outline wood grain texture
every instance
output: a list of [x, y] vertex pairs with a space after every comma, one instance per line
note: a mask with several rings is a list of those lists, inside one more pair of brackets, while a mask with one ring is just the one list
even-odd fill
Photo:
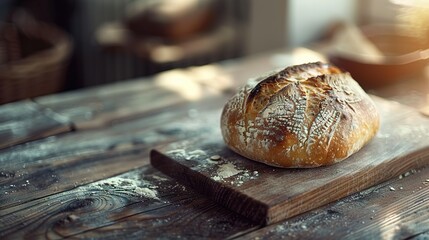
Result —
[[0, 106], [0, 149], [21, 143], [54, 135], [61, 133], [67, 132], [72, 130], [71, 123], [66, 119], [48, 109], [45, 109], [33, 102], [29, 101], [22, 101], [20, 102], [7, 104]]
[[[151, 78], [135, 80], [115, 85], [111, 85], [93, 88], [80, 91], [67, 93], [44, 97], [36, 98], [35, 102], [71, 119], [77, 129], [90, 129], [108, 127], [115, 124], [145, 117], [150, 114], [155, 114], [165, 111], [171, 111], [181, 105], [198, 101], [222, 95], [224, 90], [229, 88], [228, 80], [224, 83], [219, 80], [223, 73], [219, 72], [218, 79], [204, 79], [204, 76], [198, 76], [194, 73], [205, 69], [200, 70], [196, 67], [191, 69], [179, 70], [174, 70], [159, 74]], [[210, 78], [216, 77], [216, 74]]]
[[429, 178], [429, 167], [405, 174], [369, 189], [342, 199], [336, 202], [279, 223], [257, 230], [238, 239], [276, 239], [280, 238], [295, 239], [406, 239], [423, 239], [429, 230], [429, 183], [425, 180]]
[[36, 239], [55, 239], [68, 237], [77, 238], [128, 239], [181, 237], [186, 238], [224, 238], [245, 231], [255, 229], [256, 225], [234, 213], [213, 203], [156, 171], [149, 166], [148, 166], [110, 178], [78, 187], [70, 191], [55, 194], [0, 211], [0, 238], [5, 239], [27, 238]]
[[61, 114], [70, 118], [74, 122], [77, 129], [87, 129], [107, 127], [122, 121], [123, 122], [135, 119], [141, 118], [150, 113], [156, 113], [156, 111], [164, 108], [176, 106], [185, 102], [183, 98], [177, 95], [170, 93], [166, 90], [162, 90], [158, 88], [148, 89], [147, 92], [142, 91], [140, 94], [131, 92], [126, 92], [119, 94], [111, 95], [91, 96], [79, 98], [65, 98], [65, 100], [61, 100], [61, 96], [55, 96], [59, 101], [52, 99], [45, 100], [43, 98], [35, 100], [40, 104], [48, 107]]
[[[208, 135], [195, 139], [173, 144], [158, 151], [152, 151], [151, 162], [156, 168], [203, 193], [223, 205], [253, 220], [264, 224], [277, 222], [331, 202], [397, 176], [411, 169], [420, 167], [429, 163], [429, 120], [410, 108], [378, 98], [374, 98], [382, 120], [381, 128], [376, 137], [360, 151], [341, 163], [332, 166], [313, 169], [281, 169], [271, 167], [248, 160], [234, 153], [226, 148], [216, 125], [214, 130]], [[212, 155], [218, 155], [222, 158], [219, 162], [209, 160]]]
[[213, 101], [209, 104], [201, 103], [193, 108], [192, 115], [180, 108], [175, 111], [162, 113], [137, 120], [115, 125], [107, 129], [100, 129], [88, 131], [79, 131], [59, 136], [47, 138], [24, 145], [20, 145], [0, 151], [0, 209], [4, 209], [36, 199], [71, 189], [78, 186], [102, 179], [140, 167], [148, 164], [149, 150], [156, 146], [198, 136], [201, 129], [195, 127], [206, 121], [205, 114], [200, 112], [201, 108], [210, 109], [210, 105], [217, 101]]

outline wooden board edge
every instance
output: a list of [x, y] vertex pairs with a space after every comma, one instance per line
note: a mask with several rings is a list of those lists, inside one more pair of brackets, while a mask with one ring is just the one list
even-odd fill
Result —
[[[425, 147], [409, 154], [403, 157], [409, 159], [408, 164], [404, 165], [397, 164], [394, 168], [383, 163], [375, 168], [366, 167], [368, 168], [363, 171], [354, 173], [353, 175], [348, 177], [357, 179], [356, 181], [352, 181], [351, 191], [343, 193], [332, 199], [324, 198], [324, 201], [315, 201], [312, 199], [309, 200], [314, 202], [308, 208], [296, 211], [279, 211], [282, 213], [277, 215], [278, 209], [283, 208], [286, 204], [290, 205], [293, 200], [269, 207], [267, 215], [267, 224], [273, 224], [307, 212], [319, 207], [321, 207], [339, 200], [346, 197], [390, 180], [412, 170], [419, 169], [429, 166], [429, 147]], [[311, 192], [306, 193], [306, 195], [311, 195], [316, 191], [317, 193], [321, 189], [316, 189]], [[376, 176], [377, 171], [384, 174]], [[375, 181], [367, 181], [368, 178], [371, 178]], [[400, 157], [395, 161], [399, 161]], [[293, 205], [299, 205], [297, 202], [296, 204]], [[341, 183], [341, 180], [337, 180]], [[325, 189], [328, 191], [331, 189]], [[329, 188], [330, 186], [324, 187]]]
[[[217, 203], [231, 210], [236, 209], [241, 209], [235, 212], [247, 218], [260, 225], [266, 225], [268, 222], [268, 212], [269, 206], [235, 190], [218, 182], [214, 181], [200, 173], [186, 167], [171, 159], [167, 156], [153, 148], [150, 153], [150, 162], [152, 166], [161, 172], [183, 184], [190, 187], [201, 194], [211, 199]], [[227, 195], [231, 198], [240, 198], [247, 202], [247, 203], [238, 208], [230, 205], [235, 201], [222, 201], [218, 199]], [[187, 175], [193, 175], [195, 179], [188, 178]]]

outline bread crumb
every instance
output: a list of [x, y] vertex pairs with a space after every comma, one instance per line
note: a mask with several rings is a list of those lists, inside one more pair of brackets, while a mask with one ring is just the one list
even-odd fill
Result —
[[221, 159], [222, 158], [218, 155], [214, 155], [210, 157], [210, 160], [217, 161]]

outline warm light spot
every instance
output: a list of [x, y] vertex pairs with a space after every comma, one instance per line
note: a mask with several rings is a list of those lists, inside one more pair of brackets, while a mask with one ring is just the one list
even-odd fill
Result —
[[218, 66], [214, 65], [204, 65], [206, 66], [193, 67], [182, 69], [171, 70], [158, 74], [155, 79], [157, 85], [177, 93], [186, 99], [192, 101], [198, 100], [204, 96], [202, 95], [212, 95], [219, 94], [225, 90], [233, 88], [233, 81], [229, 74], [228, 74]]
[[327, 58], [325, 57], [321, 54], [306, 48], [296, 48], [290, 53], [280, 53], [272, 55], [270, 61], [274, 68], [279, 68], [283, 69], [285, 66], [298, 65], [307, 63], [320, 61], [323, 62], [327, 62]]
[[171, 16], [177, 16], [178, 14], [182, 14], [196, 5], [198, 0], [172, 0], [156, 1], [137, 0], [127, 8], [127, 15], [131, 17], [131, 16], [135, 16], [140, 14], [148, 9], [152, 9], [155, 12], [159, 13], [160, 16], [168, 17]]
[[117, 23], [109, 23], [102, 25], [96, 32], [96, 38], [99, 43], [103, 45], [119, 45], [126, 41], [127, 32], [128, 30], [124, 28], [124, 27]]
[[206, 66], [194, 67], [189, 68], [189, 75], [195, 79], [198, 82], [203, 85], [208, 86], [213, 89], [219, 90], [221, 91], [233, 87], [233, 81], [230, 75], [224, 72], [219, 66], [213, 65], [204, 65]]
[[158, 46], [153, 48], [150, 53], [151, 57], [152, 60], [158, 63], [162, 63], [171, 62], [177, 61], [183, 58], [184, 54], [183, 49], [179, 47], [175, 46], [169, 46], [166, 45], [162, 46]]
[[429, 28], [428, 24], [429, 20], [429, 1], [425, 0], [391, 0], [392, 3], [400, 7], [397, 16], [396, 14], [396, 19], [398, 23], [398, 30], [404, 34], [410, 36], [417, 38], [421, 43], [427, 46], [429, 39]]
[[306, 48], [297, 48], [292, 51], [292, 65], [304, 64], [305, 63], [321, 61], [322, 62], [327, 62], [327, 59], [321, 54]]
[[161, 4], [155, 5], [155, 6], [157, 10], [158, 11], [164, 15], [170, 15], [174, 16], [176, 14], [184, 12], [189, 9], [196, 5], [198, 0], [179, 0], [181, 1], [173, 0], [163, 0], [165, 1]]
[[159, 86], [177, 93], [184, 98], [191, 101], [195, 101], [202, 98], [203, 93], [203, 89], [201, 85], [194, 81], [194, 79], [187, 74], [184, 70], [171, 70], [160, 74], [155, 77], [155, 83]]

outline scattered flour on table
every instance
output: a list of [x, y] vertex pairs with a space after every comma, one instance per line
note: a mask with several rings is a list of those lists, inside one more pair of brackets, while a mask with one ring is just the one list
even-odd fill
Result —
[[199, 149], [187, 152], [185, 149], [175, 149], [177, 150], [172, 150], [167, 152], [167, 154], [172, 154], [178, 157], [182, 157], [186, 160], [194, 160], [202, 156], [206, 156], [208, 154], [204, 151]]
[[153, 175], [152, 178], [153, 178], [160, 181], [164, 181], [169, 180], [167, 178], [155, 175]]
[[155, 189], [157, 187], [143, 180], [135, 178], [127, 178], [119, 176], [114, 177], [96, 182], [88, 185], [87, 188], [93, 189], [106, 190], [105, 187], [110, 187], [120, 191], [125, 191], [134, 195], [135, 195], [152, 199], [160, 200], [157, 195], [159, 193]]
[[425, 137], [429, 136], [429, 126], [425, 125], [416, 125], [414, 121], [410, 118], [411, 119], [405, 119], [402, 123], [402, 124], [397, 125], [395, 131], [396, 132], [400, 135], [412, 135], [418, 137]]
[[[168, 151], [167, 154], [175, 158], [188, 160], [195, 160], [198, 162], [190, 167], [193, 170], [203, 172], [207, 172], [211, 177], [215, 181], [219, 182], [224, 181], [227, 179], [231, 185], [241, 186], [244, 182], [252, 179], [256, 179], [259, 175], [258, 171], [252, 171], [245, 169], [240, 169], [234, 164], [221, 156], [217, 155], [212, 155], [201, 149], [191, 150], [180, 148], [174, 150]], [[228, 179], [228, 178], [232, 178], [234, 179]]]
[[202, 150], [196, 149], [198, 150], [196, 150], [189, 152], [189, 156], [192, 156], [190, 157], [195, 156], [206, 155], [206, 152]]
[[221, 165], [220, 165], [217, 171], [217, 176], [216, 176], [212, 179], [217, 180], [218, 180], [231, 177], [240, 173], [244, 171], [236, 169], [234, 164], [230, 163], [226, 163]]
[[257, 171], [250, 171], [246, 169], [245, 170], [239, 169], [238, 169], [233, 163], [230, 162], [219, 165], [215, 175], [211, 177], [214, 181], [220, 182], [231, 177], [235, 177], [229, 183], [236, 186], [240, 186], [244, 183], [249, 180], [255, 179], [259, 176], [259, 172]]

